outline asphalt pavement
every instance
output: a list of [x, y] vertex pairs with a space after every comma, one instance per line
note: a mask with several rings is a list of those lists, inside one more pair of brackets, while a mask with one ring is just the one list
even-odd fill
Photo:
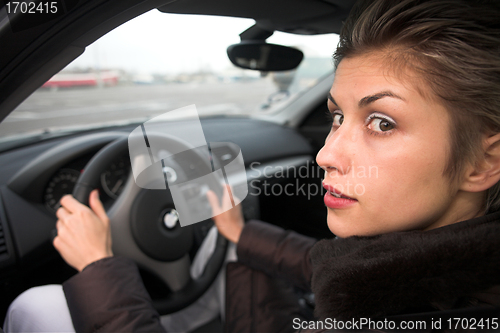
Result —
[[277, 90], [276, 86], [268, 79], [252, 81], [240, 82], [222, 82], [176, 83], [145, 85], [121, 85], [110, 87], [91, 87], [48, 89], [39, 89], [24, 102], [0, 124], [0, 138], [11, 135], [39, 131], [109, 124], [117, 124], [135, 120], [145, 121], [149, 118], [195, 103], [200, 116], [216, 114], [246, 114], [254, 112], [259, 112], [260, 106], [266, 102], [268, 96]]

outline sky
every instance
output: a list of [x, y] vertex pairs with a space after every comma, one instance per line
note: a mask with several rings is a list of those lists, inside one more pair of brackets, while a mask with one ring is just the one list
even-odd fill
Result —
[[[68, 65], [68, 69], [92, 67], [99, 68], [125, 69], [130, 72], [137, 73], [164, 74], [196, 71], [201, 68], [209, 68], [216, 71], [222, 70], [231, 66], [226, 51], [227, 47], [240, 41], [239, 34], [254, 24], [254, 20], [248, 19], [209, 16], [170, 14], [161, 13], [157, 10], [152, 10], [118, 27], [88, 47], [83, 55]], [[267, 41], [271, 43], [294, 46], [298, 46], [308, 56], [331, 57], [338, 42], [338, 36], [334, 35], [304, 36], [276, 32]]]

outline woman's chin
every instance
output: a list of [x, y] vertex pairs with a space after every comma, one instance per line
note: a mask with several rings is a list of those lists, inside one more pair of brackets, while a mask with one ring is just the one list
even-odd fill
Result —
[[388, 232], [380, 229], [375, 225], [367, 223], [363, 228], [363, 224], [360, 218], [357, 217], [355, 218], [351, 216], [339, 216], [333, 212], [329, 208], [327, 219], [327, 224], [330, 231], [336, 236], [341, 238], [345, 238], [353, 236], [371, 236], [383, 233]]
[[327, 222], [328, 227], [333, 234], [338, 237], [343, 238], [349, 237], [354, 235], [354, 233], [353, 226], [344, 219], [346, 218], [341, 218], [337, 216], [329, 211], [328, 213]]

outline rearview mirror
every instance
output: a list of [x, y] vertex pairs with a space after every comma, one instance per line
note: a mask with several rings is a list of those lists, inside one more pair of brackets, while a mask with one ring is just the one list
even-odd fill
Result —
[[228, 47], [227, 51], [230, 61], [236, 66], [241, 68], [261, 71], [265, 72], [272, 71], [282, 71], [294, 69], [299, 65], [303, 58], [303, 54], [300, 50], [290, 47], [274, 44], [270, 44], [260, 41], [245, 41], [238, 44], [234, 44]]

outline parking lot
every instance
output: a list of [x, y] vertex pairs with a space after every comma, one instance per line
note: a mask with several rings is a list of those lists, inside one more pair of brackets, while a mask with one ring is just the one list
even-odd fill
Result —
[[277, 89], [270, 79], [258, 79], [250, 81], [221, 82], [219, 81], [192, 83], [174, 83], [151, 85], [127, 85], [108, 87], [91, 87], [48, 89], [39, 89], [13, 112], [0, 126], [0, 137], [28, 132], [44, 130], [52, 130], [64, 127], [82, 127], [100, 124], [127, 122], [131, 120], [145, 120], [151, 117], [188, 105], [195, 104], [200, 116], [215, 114], [244, 114], [259, 111], [261, 105], [266, 102], [268, 96]]

